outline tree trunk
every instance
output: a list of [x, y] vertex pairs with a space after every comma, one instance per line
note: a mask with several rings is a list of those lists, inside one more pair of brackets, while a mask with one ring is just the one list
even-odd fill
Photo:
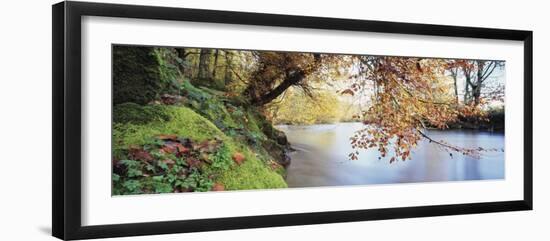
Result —
[[257, 106], [261, 106], [266, 104], [274, 100], [291, 86], [296, 84], [300, 82], [305, 77], [305, 73], [302, 71], [298, 71], [284, 79], [282, 83], [280, 84], [275, 88], [269, 92], [259, 97], [252, 100], [252, 104]]
[[480, 104], [481, 88], [481, 84], [480, 84], [473, 86], [472, 91], [472, 92], [474, 100], [474, 103], [476, 106]]
[[179, 58], [180, 58], [182, 62], [179, 65], [179, 69], [183, 77], [184, 76], [185, 76], [186, 71], [185, 70], [185, 64], [186, 58], [189, 53], [185, 51], [185, 48], [176, 48], [177, 53]]
[[196, 76], [200, 79], [211, 79], [211, 73], [209, 63], [210, 65], [211, 50], [209, 49], [201, 49], [200, 53], [199, 62], [199, 69], [198, 76]]
[[477, 106], [480, 102], [481, 91], [483, 80], [484, 82], [484, 77], [483, 75], [485, 67], [485, 62], [483, 61], [477, 61], [478, 66], [477, 73], [477, 77], [475, 85], [472, 86], [472, 92], [474, 100], [474, 104]]
[[458, 105], [458, 86], [456, 84], [456, 77], [455, 80], [454, 84], [455, 90], [455, 100]]
[[[275, 75], [263, 75], [262, 73], [266, 71], [270, 71], [265, 65], [261, 66], [256, 77], [261, 79], [252, 79], [253, 84], [249, 84], [243, 93], [248, 97], [252, 105], [261, 106], [271, 102], [286, 91], [290, 87], [293, 85], [298, 85], [307, 76], [317, 70], [318, 67], [321, 60], [321, 54], [313, 54], [314, 62], [310, 63], [306, 66], [302, 66], [301, 69], [288, 68], [283, 73], [279, 73]], [[264, 87], [272, 88], [272, 86], [279, 82], [278, 79], [282, 79], [279, 85], [272, 89], [268, 90]], [[285, 58], [286, 61], [290, 60], [287, 55]]]
[[219, 51], [216, 49], [215, 51], [213, 68], [212, 73], [212, 78], [215, 79], [216, 79], [216, 72], [217, 68], [218, 60]]
[[233, 80], [232, 75], [232, 56], [231, 52], [227, 51], [225, 51], [225, 58], [226, 62], [225, 67], [224, 79], [225, 85], [226, 85], [230, 84]]
[[457, 104], [459, 103], [459, 99], [457, 83], [458, 73], [458, 69], [454, 68], [456, 69], [451, 69], [451, 74], [453, 78], [454, 82], [454, 88], [455, 100]]
[[464, 104], [469, 104], [470, 100], [470, 82], [469, 78], [470, 79], [469, 75], [466, 75], [465, 87], [464, 98]]

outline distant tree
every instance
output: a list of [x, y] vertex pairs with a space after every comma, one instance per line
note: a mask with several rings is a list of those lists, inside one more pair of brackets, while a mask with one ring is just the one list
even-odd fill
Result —
[[224, 81], [225, 85], [229, 85], [233, 80], [232, 65], [233, 63], [232, 58], [233, 55], [231, 51], [225, 51], [225, 62], [224, 77]]
[[448, 68], [449, 73], [450, 71], [450, 76], [452, 77], [453, 81], [453, 86], [455, 98], [455, 101], [458, 106], [459, 102], [458, 83], [458, 79], [460, 68], [456, 61], [454, 60], [448, 60], [447, 62]]
[[179, 69], [183, 76], [184, 75], [185, 75], [187, 71], [186, 70], [186, 64], [187, 56], [192, 53], [184, 48], [176, 48], [177, 53], [180, 60], [179, 67]]
[[218, 63], [219, 51], [217, 48], [215, 51], [214, 49], [214, 60], [212, 70], [212, 74], [211, 78], [216, 79], [216, 71], [218, 67]]
[[209, 80], [213, 77], [211, 76], [212, 72], [210, 70], [210, 66], [211, 50], [209, 49], [201, 49], [200, 52], [199, 62], [198, 71], [198, 79], [202, 79], [203, 80], [207, 79]]
[[477, 106], [481, 103], [481, 99], [482, 89], [484, 86], [484, 82], [489, 78], [496, 68], [503, 66], [503, 61], [487, 60], [462, 60], [460, 62], [461, 68], [465, 77], [466, 82], [465, 99], [465, 103], [468, 104], [472, 103]]

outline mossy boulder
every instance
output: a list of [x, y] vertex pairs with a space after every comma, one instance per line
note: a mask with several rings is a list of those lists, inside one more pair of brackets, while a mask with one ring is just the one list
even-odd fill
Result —
[[166, 106], [157, 105], [153, 106], [149, 105], [143, 106], [130, 102], [129, 102], [113, 106], [113, 122], [118, 123], [146, 124], [153, 121], [169, 121], [170, 116], [166, 112]]
[[[211, 122], [187, 107], [177, 106], [153, 105], [141, 106], [130, 104], [125, 104], [115, 107], [115, 111], [123, 113], [149, 113], [150, 116], [146, 118], [149, 122], [139, 121], [126, 121], [125, 123], [117, 122], [113, 123], [113, 134], [115, 142], [114, 146], [122, 148], [132, 145], [143, 145], [148, 143], [151, 138], [160, 135], [170, 134], [187, 137], [197, 141], [219, 138], [225, 135]], [[129, 119], [131, 115], [126, 115], [124, 118], [118, 117], [124, 120]], [[155, 112], [151, 111], [152, 108], [157, 109]], [[114, 116], [121, 115], [116, 113]]]
[[161, 89], [161, 79], [158, 60], [154, 52], [154, 48], [150, 47], [122, 46], [113, 46], [113, 54], [112, 58], [113, 64], [113, 100], [114, 104], [118, 104], [128, 102], [132, 102], [140, 104], [144, 104], [154, 99], [158, 94]]
[[[181, 106], [151, 105], [142, 106], [134, 104], [123, 104], [115, 107], [115, 111], [119, 113], [113, 126], [113, 153], [115, 159], [127, 152], [130, 147], [149, 145], [157, 137], [161, 135], [174, 135], [191, 139], [198, 142], [203, 141], [216, 140], [221, 141], [231, 155], [238, 153], [244, 157], [241, 164], [235, 163], [215, 177], [212, 181], [224, 186], [225, 190], [267, 189], [272, 188], [281, 188], [287, 186], [280, 169], [271, 165], [264, 160], [269, 158], [260, 152], [256, 151], [246, 143], [241, 142], [236, 138], [229, 136], [221, 130], [211, 121], [189, 107]], [[145, 117], [139, 117], [139, 113], [147, 113]]]

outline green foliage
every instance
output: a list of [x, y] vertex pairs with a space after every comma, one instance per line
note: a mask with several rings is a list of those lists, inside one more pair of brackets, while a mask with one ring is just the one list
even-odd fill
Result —
[[207, 175], [201, 173], [195, 169], [185, 179], [176, 181], [175, 186], [178, 187], [185, 189], [191, 189], [195, 191], [201, 192], [210, 191], [214, 183]]
[[124, 189], [119, 189], [115, 191], [121, 194], [123, 193], [128, 194], [137, 194], [141, 193], [142, 184], [140, 181], [132, 179], [130, 179], [125, 181], [121, 184]]
[[305, 125], [314, 124], [333, 123], [339, 121], [341, 115], [339, 103], [340, 102], [336, 94], [326, 91], [318, 91], [311, 97], [307, 95], [298, 89], [290, 88], [284, 96], [280, 98], [278, 102], [272, 103], [269, 107], [271, 113], [275, 124], [301, 124]]
[[225, 171], [229, 169], [233, 163], [233, 161], [231, 155], [231, 151], [228, 146], [222, 144], [220, 148], [210, 159], [212, 163], [211, 163], [210, 167], [212, 171]]
[[[114, 172], [112, 176], [113, 188], [113, 194], [117, 195], [124, 194], [157, 193], [162, 193], [178, 191], [209, 191], [214, 184], [213, 177], [220, 175], [221, 172], [228, 170], [233, 163], [230, 156], [230, 150], [224, 145], [215, 145], [202, 150], [203, 144], [195, 143], [196, 146], [201, 148], [191, 152], [180, 143], [179, 148], [173, 149], [177, 154], [166, 152], [167, 148], [177, 143], [172, 140], [169, 140], [160, 145], [153, 143], [147, 144], [140, 148], [133, 147], [133, 149], [127, 151], [126, 157], [138, 159], [134, 160], [126, 159], [115, 161]], [[212, 147], [217, 149], [210, 160], [211, 165], [207, 166], [205, 160], [197, 159], [208, 154]], [[186, 161], [187, 158], [194, 158], [196, 163], [204, 164], [199, 166], [190, 166]]]

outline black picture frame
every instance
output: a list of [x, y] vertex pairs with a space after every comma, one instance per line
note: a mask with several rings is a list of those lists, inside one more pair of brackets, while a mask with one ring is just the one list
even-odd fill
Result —
[[[53, 160], [52, 230], [53, 236], [63, 239], [80, 239], [159, 234], [267, 227], [389, 219], [436, 216], [526, 210], [532, 210], [533, 199], [532, 184], [532, 99], [533, 31], [511, 30], [420, 24], [284, 15], [159, 7], [82, 2], [61, 2], [52, 6], [53, 40], [52, 50], [53, 74], [53, 124], [52, 128]], [[81, 16], [95, 16], [221, 23], [337, 30], [364, 31], [370, 32], [475, 38], [523, 41], [524, 45], [524, 174], [523, 199], [508, 201], [425, 206], [308, 213], [221, 218], [156, 222], [141, 222], [136, 219], [136, 223], [92, 226], [82, 226], [81, 221], [81, 123]]]

